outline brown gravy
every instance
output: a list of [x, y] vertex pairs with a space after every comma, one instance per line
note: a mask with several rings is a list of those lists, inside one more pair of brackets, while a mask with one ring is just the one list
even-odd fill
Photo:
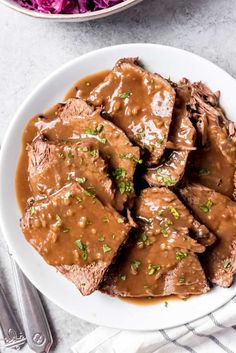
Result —
[[185, 300], [180, 298], [174, 295], [170, 295], [172, 296], [157, 297], [153, 297], [135, 298], [130, 297], [124, 298], [125, 297], [120, 297], [121, 300], [129, 303], [134, 305], [145, 306], [150, 305], [163, 304], [163, 302], [165, 306], [168, 306], [168, 303], [173, 301], [180, 300]]
[[[28, 180], [28, 163], [27, 144], [32, 142], [39, 132], [39, 131], [36, 125], [43, 117], [44, 121], [53, 119], [58, 108], [58, 103], [43, 114], [39, 114], [31, 118], [28, 122], [23, 132], [22, 141], [22, 149], [17, 168], [15, 182], [15, 187], [17, 198], [18, 203], [22, 213], [26, 206], [27, 201], [32, 195], [29, 185]], [[81, 98], [86, 99], [89, 95], [92, 90], [101, 82], [109, 72], [109, 70], [103, 70], [103, 71], [84, 77], [76, 82], [73, 86], [65, 95], [64, 100], [77, 96]]]
[[166, 145], [175, 99], [175, 91], [168, 82], [158, 75], [151, 74], [138, 66], [136, 60], [128, 59], [120, 59], [104, 81], [93, 90], [88, 98], [88, 102], [98, 107], [103, 106], [106, 113], [114, 124], [124, 131], [132, 142], [140, 146], [146, 154], [145, 164], [155, 164], [161, 159]]
[[86, 100], [89, 96], [92, 90], [99, 84], [103, 81], [105, 77], [109, 74], [110, 70], [104, 70], [93, 74], [89, 75], [77, 81], [74, 85], [66, 94], [64, 98], [66, 100], [77, 96], [78, 97]]

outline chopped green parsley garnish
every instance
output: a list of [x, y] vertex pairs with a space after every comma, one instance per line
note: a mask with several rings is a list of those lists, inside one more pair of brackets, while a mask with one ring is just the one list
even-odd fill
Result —
[[157, 139], [156, 142], [160, 145], [162, 145], [164, 141], [163, 139]]
[[105, 138], [100, 138], [99, 140], [102, 144], [106, 144], [107, 143], [107, 139]]
[[62, 223], [62, 221], [61, 217], [57, 214], [56, 215], [56, 223], [57, 227], [60, 227]]
[[168, 237], [168, 228], [166, 225], [165, 227], [161, 227], [161, 232], [164, 237]]
[[142, 287], [145, 289], [147, 289], [151, 287], [151, 286], [147, 284]]
[[132, 182], [126, 182], [122, 181], [118, 183], [118, 187], [121, 194], [134, 192], [134, 187]]
[[95, 197], [95, 191], [91, 189], [92, 190], [86, 189], [83, 191], [85, 195], [91, 197]]
[[168, 303], [169, 304], [166, 300], [164, 303], [165, 307], [168, 307]]
[[75, 180], [80, 184], [84, 184], [86, 182], [86, 178], [84, 177], [76, 177]]
[[98, 157], [98, 150], [91, 150], [90, 153], [91, 156], [95, 158]]
[[102, 223], [109, 223], [110, 221], [108, 217], [106, 216], [107, 217], [103, 217], [102, 221], [104, 222]]
[[183, 276], [182, 275], [179, 279], [179, 283], [182, 284], [186, 283], [185, 282], [185, 277]]
[[209, 199], [206, 203], [201, 205], [200, 207], [201, 211], [205, 212], [203, 213], [208, 213], [211, 209], [212, 205], [213, 207], [213, 202], [210, 200]]
[[111, 251], [111, 249], [107, 244], [103, 244], [103, 252], [106, 253]]
[[180, 218], [180, 215], [176, 208], [172, 207], [170, 207], [170, 211], [173, 217], [177, 220]]
[[82, 200], [79, 196], [76, 196], [76, 203], [80, 203]]
[[140, 234], [140, 236], [141, 240], [145, 242], [148, 238], [147, 234], [144, 232]]
[[85, 147], [79, 147], [78, 149], [83, 152], [88, 152], [88, 147], [84, 146]]
[[63, 231], [63, 233], [67, 233], [71, 230], [68, 228], [64, 228]]
[[95, 133], [101, 133], [103, 131], [104, 127], [102, 124], [99, 124], [95, 131], [97, 132]]
[[75, 241], [76, 246], [81, 250], [83, 251], [86, 250], [86, 246], [83, 242], [82, 244], [82, 241], [79, 239]]
[[132, 93], [129, 91], [125, 92], [124, 92], [120, 94], [119, 95], [120, 98], [125, 99], [130, 97]]
[[140, 234], [139, 237], [143, 243], [147, 246], [150, 245], [150, 242], [146, 233], [144, 232]]
[[81, 243], [83, 242], [79, 239], [75, 241], [75, 244], [82, 252], [81, 256], [84, 261], [86, 261], [88, 258], [88, 254], [86, 245], [83, 243]]
[[95, 128], [97, 129], [86, 128], [84, 132], [86, 133], [84, 134], [93, 135], [97, 135], [103, 131], [104, 126], [101, 124], [100, 124]]
[[139, 130], [139, 134], [142, 140], [145, 136], [147, 134], [145, 133], [145, 129], [143, 128], [142, 128]]
[[33, 205], [32, 207], [30, 207], [29, 211], [30, 209], [30, 215], [32, 216], [34, 213], [35, 215], [36, 209]]
[[119, 219], [118, 217], [118, 223], [124, 223], [125, 219], [124, 217], [120, 217]]
[[75, 157], [74, 156], [71, 151], [72, 150], [70, 150], [67, 155], [67, 157], [71, 159]]
[[139, 267], [141, 264], [142, 263], [138, 260], [134, 260], [132, 261], [131, 262], [131, 269], [135, 271], [137, 271]]
[[167, 187], [170, 187], [176, 184], [176, 181], [169, 176], [161, 176], [160, 173], [162, 172], [162, 168], [158, 168], [156, 171], [156, 177], [157, 181], [163, 184]]
[[203, 168], [199, 170], [198, 173], [199, 176], [207, 176], [211, 173], [210, 172], [207, 168]]
[[122, 153], [120, 154], [119, 155], [119, 156], [121, 159], [132, 160], [137, 163], [140, 164], [142, 164], [143, 160], [141, 159], [137, 159], [139, 158], [134, 157], [134, 155], [130, 153]]
[[232, 264], [231, 263], [227, 258], [225, 261], [224, 259], [223, 266], [225, 270], [226, 270], [230, 268], [231, 268]]
[[120, 274], [120, 276], [119, 276], [122, 281], [124, 281], [128, 278], [127, 277], [125, 274]]
[[153, 275], [159, 271], [160, 271], [161, 267], [159, 264], [149, 264], [148, 267], [148, 273], [149, 275]]
[[102, 241], [106, 240], [105, 239], [104, 235], [99, 235], [101, 236], [97, 239], [102, 242]]
[[88, 254], [87, 250], [86, 250], [82, 252], [82, 258], [85, 262], [88, 258]]
[[181, 251], [176, 251], [176, 259], [177, 261], [181, 261], [182, 260], [188, 256], [188, 253]]
[[127, 173], [125, 169], [120, 167], [117, 168], [112, 171], [112, 176], [116, 178], [117, 179], [119, 179], [125, 177]]

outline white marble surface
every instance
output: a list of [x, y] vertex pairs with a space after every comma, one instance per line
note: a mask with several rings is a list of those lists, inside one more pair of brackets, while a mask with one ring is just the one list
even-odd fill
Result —
[[[134, 42], [149, 42], [166, 44], [189, 50], [210, 59], [236, 77], [236, 0], [144, 0], [144, 2], [136, 7], [125, 12], [103, 20], [80, 24], [50, 23], [29, 18], [13, 12], [0, 4], [0, 95], [1, 99], [0, 108], [0, 143], [16, 109], [22, 101], [39, 82], [51, 72], [62, 64], [77, 56], [97, 48], [116, 44]], [[56, 343], [53, 352], [65, 353], [70, 351], [70, 346], [95, 327], [66, 313], [47, 300], [43, 298], [52, 326]], [[11, 278], [11, 270], [5, 244], [0, 235], [0, 280], [14, 305], [16, 308], [16, 301], [13, 284]], [[24, 352], [28, 351], [25, 347]]]

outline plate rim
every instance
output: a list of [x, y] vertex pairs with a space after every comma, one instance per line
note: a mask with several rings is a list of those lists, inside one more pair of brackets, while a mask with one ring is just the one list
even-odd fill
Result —
[[[214, 66], [215, 69], [220, 70], [223, 75], [225, 75], [236, 84], [236, 80], [231, 75], [215, 64], [208, 60], [188, 51], [174, 47], [151, 43], [132, 43], [128, 44], [123, 44], [101, 48], [87, 53], [77, 57], [65, 63], [43, 79], [22, 102], [14, 115], [8, 127], [2, 142], [2, 146], [0, 154], [0, 188], [2, 184], [3, 166], [3, 156], [5, 155], [6, 151], [7, 142], [14, 129], [14, 126], [21, 114], [32, 98], [47, 82], [52, 80], [56, 76], [78, 61], [88, 58], [102, 52], [105, 53], [119, 48], [123, 50], [142, 46], [146, 46], [164, 49], [177, 51], [183, 54], [193, 56], [197, 59], [206, 63]], [[3, 217], [2, 210], [3, 205], [2, 200], [0, 196], [0, 224], [2, 233], [9, 248], [19, 266], [22, 267], [17, 254], [8, 236], [5, 221]], [[39, 284], [37, 283], [31, 278], [30, 280], [35, 286], [41, 292], [51, 301], [64, 310], [70, 313], [70, 314], [97, 325], [101, 325], [98, 318], [91, 319], [91, 316], [88, 320], [84, 315], [79, 316], [62, 306], [56, 298], [52, 298], [45, 292], [44, 288], [39, 288]], [[158, 329], [172, 328], [180, 326], [187, 322], [191, 322], [201, 318], [213, 311], [209, 309], [202, 315], [198, 315], [191, 320], [183, 321], [177, 325], [166, 325]], [[234, 297], [236, 293], [236, 286], [229, 296], [228, 299], [221, 303], [216, 305], [214, 311], [222, 307]], [[157, 330], [157, 328], [129, 328], [129, 330], [138, 331], [148, 331]], [[128, 329], [113, 325], [106, 325], [110, 327], [122, 329]], [[23, 271], [28, 278], [30, 277], [25, 269]]]

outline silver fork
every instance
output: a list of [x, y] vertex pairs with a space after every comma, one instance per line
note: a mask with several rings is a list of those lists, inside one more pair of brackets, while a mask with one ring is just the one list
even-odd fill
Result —
[[19, 350], [26, 343], [26, 339], [20, 326], [13, 312], [5, 294], [1, 285], [0, 286], [0, 324], [3, 336], [3, 346], [7, 348], [11, 348]]
[[48, 353], [53, 343], [53, 339], [51, 333], [48, 321], [40, 298], [38, 293], [36, 289], [33, 285], [26, 277], [20, 269], [14, 260], [11, 255], [13, 271], [19, 303], [20, 308], [22, 317], [22, 322], [24, 327], [25, 333], [29, 347], [36, 353]]

